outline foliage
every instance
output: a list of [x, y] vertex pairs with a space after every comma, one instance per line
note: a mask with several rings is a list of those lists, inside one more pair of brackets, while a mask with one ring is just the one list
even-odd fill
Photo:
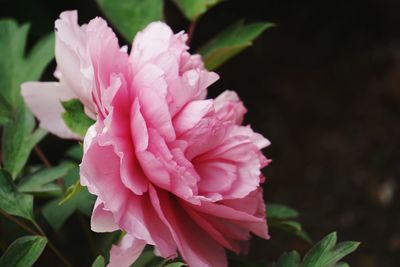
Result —
[[359, 242], [349, 241], [343, 242], [336, 244], [337, 240], [337, 236], [335, 232], [328, 235], [315, 245], [311, 249], [304, 257], [302, 261], [300, 260], [300, 256], [298, 252], [294, 251], [287, 253], [282, 254], [278, 260], [274, 267], [339, 267], [348, 266], [347, 264], [339, 261], [344, 257], [352, 252], [356, 250], [360, 243]]

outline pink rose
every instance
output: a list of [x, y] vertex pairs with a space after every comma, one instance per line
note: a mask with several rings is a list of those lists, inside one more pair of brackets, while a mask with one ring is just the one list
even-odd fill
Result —
[[[207, 87], [218, 79], [217, 75], [204, 69], [200, 56], [188, 54], [186, 43], [187, 35], [183, 33], [174, 34], [168, 26], [160, 22], [152, 23], [135, 37], [130, 54], [124, 48], [120, 48], [116, 36], [102, 19], [96, 18], [86, 26], [78, 27], [75, 12], [64, 12], [56, 23], [58, 43], [57, 60], [61, 81], [59, 85], [69, 89], [83, 102], [88, 115], [98, 114], [96, 123], [88, 129], [84, 142], [84, 155], [81, 167], [81, 181], [97, 199], [92, 216], [92, 229], [100, 233], [122, 229], [127, 233], [119, 246], [112, 247], [109, 267], [129, 266], [140, 254], [146, 244], [154, 245], [158, 254], [163, 257], [177, 256], [178, 252], [190, 266], [227, 266], [225, 248], [241, 254], [247, 252], [251, 232], [263, 238], [269, 238], [265, 216], [265, 208], [260, 185], [263, 181], [260, 169], [270, 163], [259, 150], [269, 145], [269, 141], [249, 127], [240, 125], [246, 110], [234, 92], [226, 91], [215, 99], [206, 99]], [[27, 84], [24, 89], [25, 100], [39, 118], [39, 95], [34, 102], [30, 98], [33, 94], [33, 83], [30, 91]], [[55, 124], [55, 113], [48, 119], [48, 129], [58, 133], [52, 127], [53, 123], [61, 129], [61, 123]], [[36, 84], [39, 89], [38, 95], [45, 92], [43, 84]], [[61, 93], [56, 97], [46, 100], [63, 99]]]

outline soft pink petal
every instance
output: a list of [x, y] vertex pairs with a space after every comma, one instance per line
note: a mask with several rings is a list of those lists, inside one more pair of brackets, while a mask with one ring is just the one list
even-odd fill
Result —
[[243, 120], [244, 115], [247, 111], [243, 104], [235, 92], [226, 90], [215, 99], [214, 104], [217, 115], [221, 120], [228, 121], [232, 121], [237, 124], [241, 124]]
[[104, 204], [98, 197], [97, 199], [92, 213], [91, 222], [91, 227], [92, 231], [97, 232], [111, 232], [115, 231], [119, 229], [115, 222], [112, 212], [109, 211], [104, 208]]
[[40, 122], [40, 127], [45, 129], [54, 134], [62, 138], [73, 139], [81, 139], [78, 135], [71, 132], [62, 119], [62, 113], [65, 112], [61, 102], [77, 97], [75, 95], [67, 86], [57, 82], [26, 82], [21, 85], [21, 93], [27, 105]]
[[55, 21], [56, 36], [55, 55], [57, 63], [57, 69], [61, 74], [65, 82], [68, 86], [75, 94], [89, 111], [92, 118], [95, 118], [94, 111], [94, 107], [91, 96], [91, 87], [85, 86], [84, 79], [81, 72], [81, 66], [83, 63], [88, 64], [88, 56], [86, 53], [86, 35], [84, 29], [78, 25], [77, 18], [77, 11], [66, 11], [60, 14], [60, 19]]
[[126, 234], [122, 239], [118, 247], [113, 245], [110, 252], [110, 261], [107, 267], [128, 267], [135, 262], [142, 252], [146, 244], [144, 240], [137, 239], [133, 237], [128, 234]]

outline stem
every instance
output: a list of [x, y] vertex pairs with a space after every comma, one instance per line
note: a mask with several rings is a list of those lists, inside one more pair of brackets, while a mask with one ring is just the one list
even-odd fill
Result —
[[37, 233], [29, 227], [22, 222], [21, 222], [16, 218], [0, 210], [0, 213], [5, 217], [19, 226], [25, 230], [29, 233], [35, 235], [39, 234]]
[[39, 225], [34, 221], [32, 221], [32, 222], [35, 227], [39, 232], [42, 235], [47, 238], [47, 243], [49, 247], [55, 254], [64, 264], [65, 266], [69, 267], [73, 267], [73, 266], [62, 254], [53, 244], [46, 235], [45, 233]]
[[197, 20], [195, 20], [191, 22], [187, 31], [188, 36], [187, 45], [190, 45], [190, 43], [193, 37], [193, 35], [197, 25]]
[[[34, 150], [37, 155], [46, 167], [47, 168], [51, 168], [52, 166], [51, 162], [48, 159], [42, 150], [39, 146], [40, 145], [36, 145], [34, 148]], [[60, 178], [59, 177], [56, 181], [57, 184], [63, 188], [64, 188], [64, 183], [62, 179]]]
[[52, 165], [43, 152], [39, 146], [40, 145], [36, 145], [34, 148], [35, 152], [37, 155], [47, 168], [53, 167], [52, 166]]

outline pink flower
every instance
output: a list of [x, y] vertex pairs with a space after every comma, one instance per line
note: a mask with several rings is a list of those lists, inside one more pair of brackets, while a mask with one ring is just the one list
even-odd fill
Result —
[[[92, 229], [100, 233], [122, 229], [127, 233], [119, 247], [115, 245], [111, 251], [110, 266], [129, 266], [138, 256], [146, 244], [154, 245], [158, 254], [164, 257], [181, 255], [190, 266], [227, 266], [225, 248], [241, 254], [247, 252], [251, 232], [263, 238], [269, 238], [265, 216], [265, 209], [260, 184], [263, 180], [260, 170], [269, 163], [259, 150], [269, 145], [269, 141], [248, 126], [241, 126], [245, 108], [234, 92], [226, 91], [215, 99], [206, 99], [207, 87], [218, 79], [217, 75], [204, 69], [200, 56], [188, 54], [186, 43], [187, 37], [183, 32], [174, 35], [168, 26], [160, 22], [152, 23], [135, 37], [130, 54], [119, 47], [116, 36], [102, 19], [96, 18], [86, 26], [78, 27], [75, 12], [64, 12], [56, 23], [59, 49], [57, 57], [58, 68], [61, 74], [61, 87], [63, 83], [84, 103], [88, 115], [98, 114], [96, 123], [90, 127], [84, 141], [84, 155], [81, 167], [81, 181], [97, 199], [92, 216]], [[32, 102], [28, 93], [29, 86], [25, 84], [24, 93], [26, 101], [40, 119], [39, 111], [35, 112], [35, 106], [40, 102], [39, 96]], [[55, 125], [61, 129], [61, 123], [56, 124], [53, 113], [48, 129]], [[39, 94], [45, 90], [42, 84], [35, 84], [42, 90]], [[57, 99], [63, 99], [60, 92]]]

